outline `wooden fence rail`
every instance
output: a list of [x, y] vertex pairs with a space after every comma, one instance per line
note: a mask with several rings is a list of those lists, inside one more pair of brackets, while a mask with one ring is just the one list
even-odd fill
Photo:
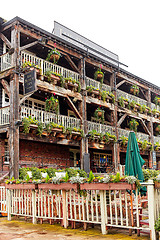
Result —
[[[66, 229], [70, 222], [74, 226], [76, 222], [83, 223], [86, 230], [88, 224], [97, 224], [101, 225], [102, 234], [106, 234], [110, 227], [129, 229], [130, 233], [134, 230], [137, 230], [137, 234], [139, 235], [141, 231], [148, 231], [152, 240], [156, 240], [154, 227], [155, 219], [158, 219], [160, 212], [160, 201], [159, 199], [160, 189], [155, 186], [152, 180], [144, 185], [146, 185], [148, 193], [148, 203], [147, 207], [143, 208], [139, 196], [137, 188], [133, 194], [132, 192], [132, 188], [124, 187], [124, 183], [122, 188], [114, 186], [105, 187], [104, 189], [95, 184], [93, 189], [90, 183], [88, 188], [80, 193], [77, 189], [64, 189], [59, 186], [54, 189], [54, 187], [44, 187], [40, 184], [38, 184], [38, 188], [34, 187], [32, 188], [26, 187], [27, 184], [12, 185], [2, 186], [0, 188], [0, 212], [7, 212], [8, 216], [8, 220], [11, 220], [11, 215], [27, 217], [31, 217], [34, 224], [39, 220], [42, 222], [44, 220], [59, 220]], [[148, 215], [148, 223], [146, 228], [143, 222], [143, 210], [145, 211], [145, 216]], [[80, 185], [81, 190], [86, 188]]]

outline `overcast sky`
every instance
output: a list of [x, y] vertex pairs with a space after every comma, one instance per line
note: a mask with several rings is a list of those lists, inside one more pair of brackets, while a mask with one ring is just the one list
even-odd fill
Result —
[[56, 21], [71, 29], [109, 50], [119, 55], [119, 61], [129, 66], [126, 70], [138, 76], [159, 86], [160, 88], [160, 74], [159, 76], [160, 67], [160, 0], [78, 0], [48, 0], [44, 1], [28, 0], [26, 1], [12, 0], [1, 1], [0, 6], [0, 17], [9, 20], [17, 16], [18, 16], [52, 33], [54, 26], [54, 21]]

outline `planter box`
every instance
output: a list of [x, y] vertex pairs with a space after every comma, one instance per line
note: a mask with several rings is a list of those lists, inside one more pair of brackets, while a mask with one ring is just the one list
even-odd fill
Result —
[[155, 187], [156, 189], [160, 189], [160, 182], [155, 182]]
[[86, 189], [84, 190], [127, 190], [125, 189], [131, 190], [135, 189], [135, 184], [132, 185], [125, 182], [121, 182], [117, 183], [85, 183], [80, 185], [80, 189], [82, 190]]
[[33, 190], [38, 189], [38, 185], [36, 184], [30, 183], [26, 184], [28, 183], [24, 184], [8, 184], [4, 185], [6, 186], [6, 189], [29, 189]]
[[67, 183], [54, 184], [50, 183], [41, 183], [43, 184], [38, 184], [38, 189], [51, 190], [70, 190], [72, 189], [76, 190], [78, 189], [78, 185], [76, 182], [75, 184]]

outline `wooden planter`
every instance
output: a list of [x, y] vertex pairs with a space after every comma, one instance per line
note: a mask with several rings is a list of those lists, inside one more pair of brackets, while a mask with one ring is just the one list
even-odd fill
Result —
[[69, 190], [73, 189], [76, 190], [78, 189], [78, 185], [77, 183], [71, 184], [73, 183], [68, 183], [69, 182], [65, 183], [55, 184], [50, 183], [46, 183], [38, 184], [38, 189], [51, 190]]
[[6, 186], [6, 189], [28, 189], [33, 190], [38, 189], [38, 184], [30, 183], [27, 184], [27, 183], [23, 184], [8, 184], [4, 185]]
[[155, 182], [155, 187], [156, 189], [160, 189], [160, 182]]
[[129, 184], [125, 182], [121, 182], [117, 183], [85, 183], [80, 185], [80, 189], [82, 190], [86, 189], [84, 190], [127, 190], [125, 189], [131, 190], [135, 189], [135, 184], [131, 185], [133, 184]]

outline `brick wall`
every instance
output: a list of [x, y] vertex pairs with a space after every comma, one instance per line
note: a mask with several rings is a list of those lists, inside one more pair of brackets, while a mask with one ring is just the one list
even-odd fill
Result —
[[68, 146], [61, 145], [57, 145], [46, 143], [36, 142], [24, 140], [20, 140], [20, 166], [27, 166], [29, 167], [34, 165], [38, 167], [49, 167], [49, 166], [57, 168], [71, 167], [74, 164], [68, 159], [70, 159], [69, 148]]

